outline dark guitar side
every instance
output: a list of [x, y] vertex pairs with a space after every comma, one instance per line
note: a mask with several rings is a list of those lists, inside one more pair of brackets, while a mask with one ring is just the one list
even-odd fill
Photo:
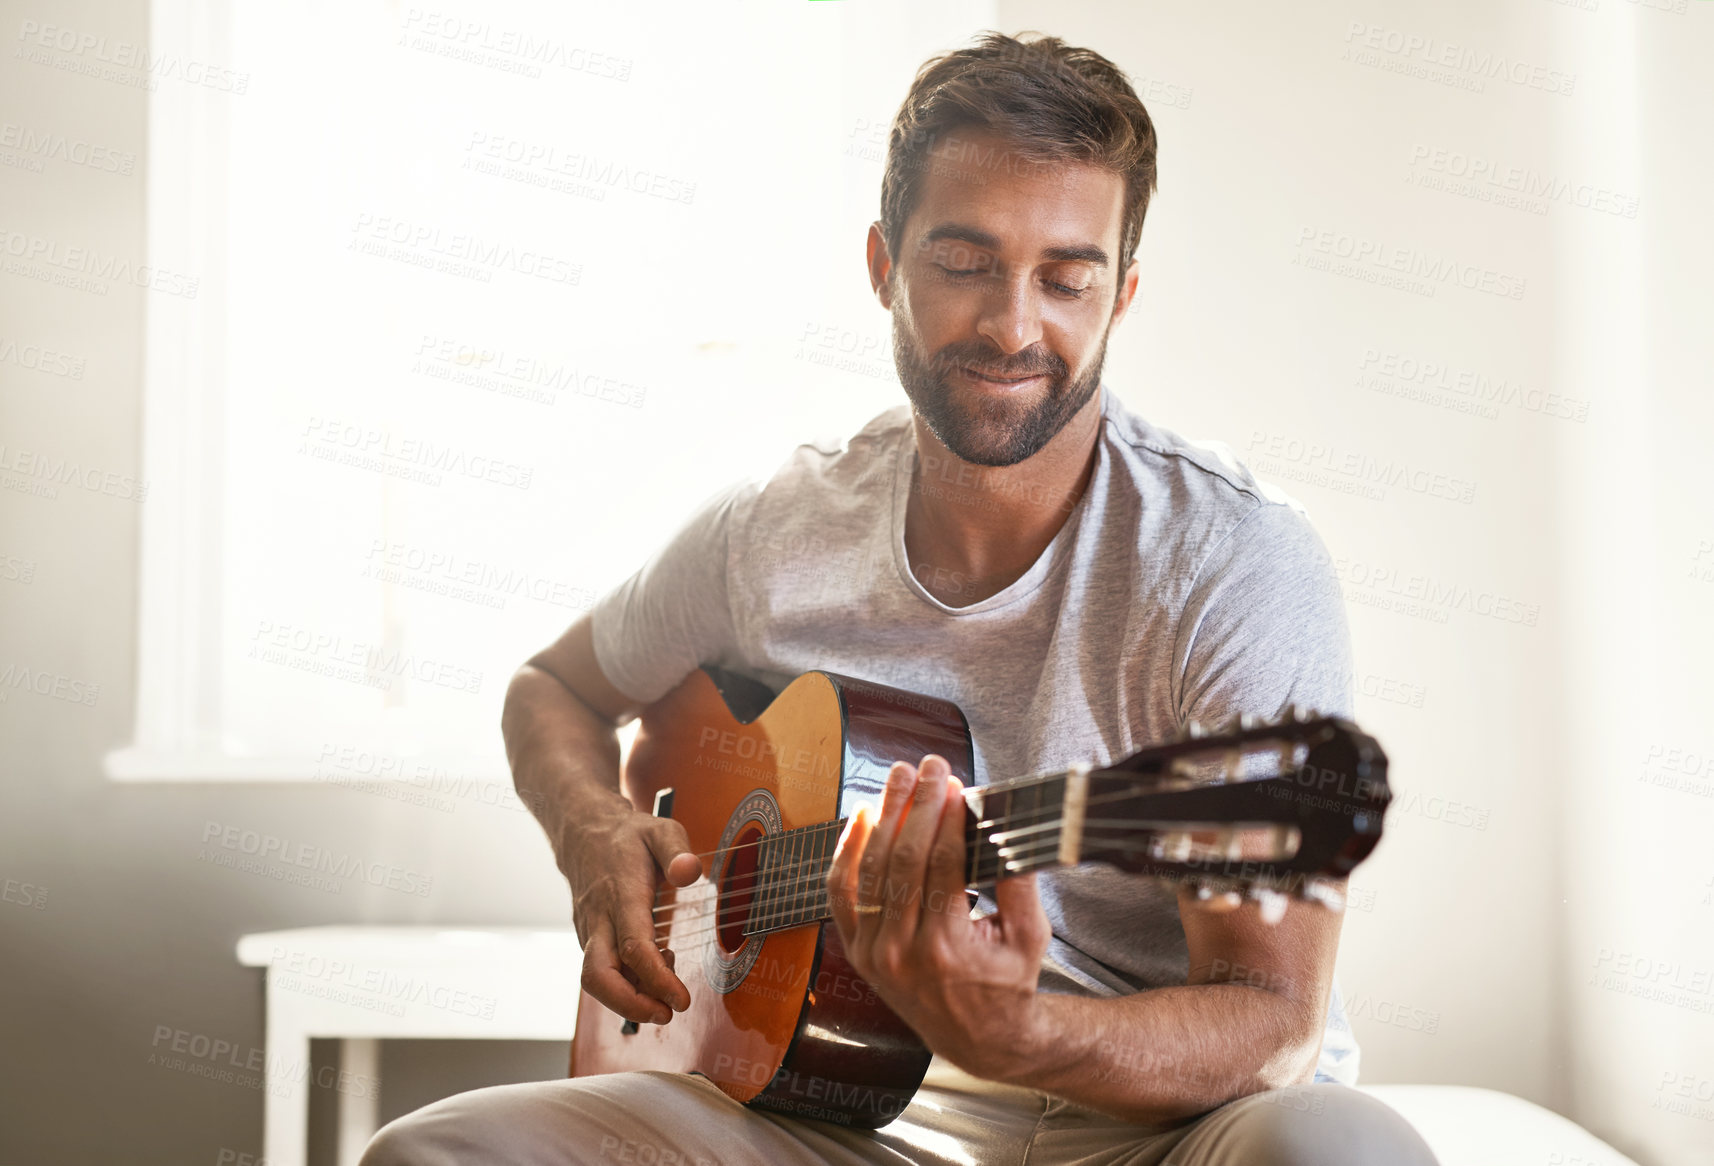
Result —
[[[836, 925], [822, 922], [811, 991], [779, 1074], [754, 1103], [784, 1112], [870, 1128], [890, 1122], [909, 1102], [923, 1079], [932, 1055], [916, 1035], [849, 966]], [[838, 818], [849, 818], [864, 803], [878, 809], [888, 770], [896, 759], [916, 763], [929, 752], [946, 758], [955, 776], [973, 785], [973, 753], [967, 724], [961, 711], [952, 703], [829, 673], [842, 709], [844, 749]]]
[[[706, 979], [702, 968], [713, 940], [694, 940], [694, 926], [676, 927], [668, 941], [678, 955], [678, 971], [691, 991], [691, 1008], [666, 1024], [626, 1033], [619, 1018], [584, 993], [571, 1055], [574, 1075], [648, 1068], [703, 1073], [735, 1100], [797, 1115], [870, 1128], [891, 1122], [915, 1094], [931, 1057], [918, 1038], [851, 969], [831, 921], [773, 932], [741, 985], [721, 994]], [[891, 762], [938, 752], [965, 782], [972, 782], [973, 756], [967, 723], [954, 704], [827, 672], [801, 675], [776, 698], [731, 676], [699, 671], [645, 712], [623, 775], [625, 793], [640, 810], [651, 810], [657, 790], [674, 789], [673, 817], [684, 824], [697, 852], [711, 850], [741, 799], [753, 788], [767, 788], [778, 800], [785, 830], [850, 816], [864, 803], [877, 807]], [[711, 763], [703, 741], [748, 743], [743, 777]], [[714, 889], [703, 884], [700, 897], [683, 891], [678, 901], [687, 912], [706, 911]], [[761, 755], [763, 740], [776, 749], [770, 762]]]

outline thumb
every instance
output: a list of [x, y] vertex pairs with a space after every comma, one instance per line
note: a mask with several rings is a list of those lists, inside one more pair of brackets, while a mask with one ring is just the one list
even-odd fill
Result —
[[660, 819], [644, 834], [652, 856], [671, 884], [682, 887], [694, 882], [702, 873], [701, 861], [689, 850], [688, 837], [682, 825], [671, 819]]

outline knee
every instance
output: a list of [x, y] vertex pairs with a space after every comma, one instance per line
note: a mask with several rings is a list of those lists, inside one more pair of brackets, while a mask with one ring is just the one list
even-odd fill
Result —
[[[1381, 1162], [1393, 1166], [1436, 1166], [1435, 1156], [1417, 1132], [1401, 1115], [1380, 1101], [1345, 1085], [1325, 1084], [1273, 1090], [1232, 1103], [1239, 1108], [1221, 1139], [1233, 1151], [1230, 1160], [1252, 1166], [1370, 1166]], [[1224, 1162], [1229, 1159], [1215, 1154], [1214, 1161]]]
[[445, 1160], [442, 1151], [435, 1148], [433, 1130], [425, 1131], [422, 1123], [417, 1120], [421, 1111], [396, 1119], [383, 1127], [369, 1142], [360, 1158], [358, 1166], [420, 1166]]
[[468, 1115], [456, 1121], [446, 1098], [387, 1123], [370, 1141], [359, 1160], [359, 1166], [450, 1166], [471, 1160], [471, 1152], [479, 1149], [481, 1140]]

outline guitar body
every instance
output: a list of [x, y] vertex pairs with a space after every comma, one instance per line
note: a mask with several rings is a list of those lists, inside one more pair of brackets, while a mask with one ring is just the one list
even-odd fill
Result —
[[664, 1026], [629, 1024], [584, 993], [572, 1048], [572, 1075], [645, 1069], [702, 1073], [738, 1102], [871, 1129], [888, 1123], [908, 1104], [929, 1065], [930, 1051], [847, 964], [834, 923], [824, 920], [746, 936], [739, 923], [749, 909], [759, 839], [845, 818], [867, 803], [877, 808], [890, 764], [937, 752], [967, 784], [974, 784], [971, 741], [964, 717], [954, 704], [827, 672], [805, 672], [774, 699], [759, 685], [700, 670], [645, 711], [623, 773], [624, 792], [640, 810], [655, 811], [658, 794], [689, 835], [690, 849], [703, 857], [705, 878], [689, 888], [662, 893], [659, 934], [675, 954], [675, 970], [689, 990], [690, 1006]]

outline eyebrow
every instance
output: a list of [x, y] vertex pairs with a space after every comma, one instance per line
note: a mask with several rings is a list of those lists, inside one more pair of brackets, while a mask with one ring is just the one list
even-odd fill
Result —
[[[949, 223], [936, 226], [925, 235], [924, 242], [931, 243], [945, 239], [961, 241], [983, 249], [997, 251], [1001, 249], [1000, 239], [988, 232], [965, 224]], [[1111, 265], [1108, 255], [1101, 247], [1091, 244], [1076, 245], [1046, 248], [1041, 254], [1044, 259], [1056, 262], [1082, 262], [1104, 267]]]

